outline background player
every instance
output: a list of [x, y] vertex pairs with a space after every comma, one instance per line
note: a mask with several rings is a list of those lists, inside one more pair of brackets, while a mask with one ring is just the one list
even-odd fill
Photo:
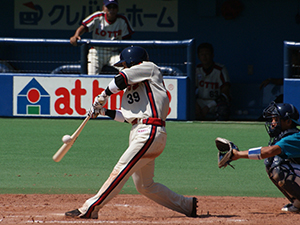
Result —
[[279, 190], [289, 199], [290, 203], [283, 207], [281, 211], [295, 212], [300, 213], [300, 130], [295, 127], [300, 124], [298, 121], [299, 117], [298, 110], [291, 104], [273, 102], [263, 111], [263, 117], [270, 120], [265, 124], [270, 138], [269, 146], [263, 147], [252, 148], [246, 151], [241, 151], [233, 150], [233, 155], [232, 160], [236, 160], [241, 158], [258, 159], [265, 159], [266, 169], [269, 177]]
[[[92, 38], [98, 40], [113, 40], [130, 39], [134, 32], [128, 20], [125, 16], [118, 14], [118, 0], [104, 0], [103, 5], [103, 11], [98, 11], [90, 15], [83, 20], [82, 24], [76, 31], [74, 35], [70, 39], [70, 43], [75, 46], [77, 45], [77, 40], [80, 40], [82, 35], [86, 32], [92, 32]], [[99, 74], [105, 65], [111, 66], [117, 61], [119, 56], [119, 52], [118, 48], [106, 47], [95, 47], [90, 48], [88, 55], [88, 74], [91, 75]]]
[[196, 120], [204, 120], [209, 112], [214, 115], [213, 119], [222, 120], [227, 120], [229, 117], [230, 88], [230, 81], [227, 70], [225, 66], [220, 64], [213, 61], [214, 55], [214, 50], [212, 45], [208, 43], [203, 43], [198, 46], [197, 51], [198, 59], [202, 62], [196, 66], [196, 85], [197, 89], [196, 94]]
[[[89, 199], [78, 209], [66, 213], [66, 216], [72, 217], [91, 218], [98, 218], [98, 211], [110, 200], [118, 194], [131, 175], [137, 190], [142, 194], [161, 205], [190, 217], [196, 217], [197, 199], [192, 197], [185, 197], [172, 191], [162, 184], [153, 182], [154, 172], [155, 160], [163, 151], [166, 143], [167, 133], [166, 135], [165, 122], [169, 107], [169, 101], [163, 81], [162, 75], [158, 66], [149, 61], [147, 50], [137, 46], [133, 46], [125, 49], [121, 52], [120, 58], [121, 60], [114, 65], [124, 68], [109, 84], [105, 91], [95, 98], [94, 104], [89, 113], [94, 119], [100, 113], [108, 116], [119, 122], [126, 122], [132, 124], [129, 140], [129, 145], [115, 166], [110, 176], [95, 196]], [[116, 93], [125, 88], [125, 92], [122, 99], [121, 110], [108, 110], [103, 107], [111, 94]]]

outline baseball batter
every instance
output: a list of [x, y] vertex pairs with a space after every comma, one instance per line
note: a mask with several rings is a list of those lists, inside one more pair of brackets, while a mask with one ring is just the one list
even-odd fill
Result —
[[[142, 194], [161, 205], [190, 217], [196, 217], [197, 201], [196, 197], [185, 197], [172, 191], [165, 186], [159, 183], [155, 183], [153, 179], [154, 175], [155, 158], [159, 156], [163, 151], [166, 144], [167, 135], [165, 127], [165, 122], [169, 107], [169, 101], [163, 81], [162, 75], [158, 66], [149, 61], [147, 50], [137, 46], [133, 46], [125, 49], [121, 52], [120, 59], [114, 66], [125, 67], [120, 72], [109, 84], [105, 91], [97, 96], [89, 113], [93, 119], [97, 117], [99, 113], [110, 117], [117, 121], [131, 123], [132, 127], [129, 138], [129, 146], [116, 164], [110, 176], [95, 196], [87, 200], [80, 208], [66, 213], [65, 215], [70, 217], [91, 218], [98, 218], [98, 211], [114, 197], [118, 194], [131, 175], [137, 190]], [[122, 100], [121, 110], [108, 110], [103, 107], [111, 94], [119, 92], [121, 90], [125, 90]]]
[[[196, 68], [196, 84], [197, 88], [196, 101], [196, 119], [203, 119], [206, 117], [207, 113], [211, 113], [215, 114], [218, 110], [218, 106], [224, 106], [223, 102], [229, 102], [230, 96], [229, 87], [230, 89], [230, 81], [227, 70], [225, 66], [220, 64], [213, 61], [214, 53], [212, 45], [208, 43], [203, 43], [198, 46], [197, 53], [198, 51], [198, 57], [202, 64], [198, 64]], [[226, 116], [226, 110], [223, 109], [218, 112], [220, 114], [218, 119], [221, 119]]]
[[[82, 35], [86, 32], [92, 32], [92, 38], [96, 40], [115, 40], [130, 39], [134, 31], [131, 25], [126, 17], [122, 15], [118, 14], [118, 0], [104, 0], [103, 5], [103, 11], [98, 11], [90, 15], [83, 20], [82, 24], [76, 31], [74, 35], [70, 39], [70, 43], [75, 46], [77, 45], [77, 40], [80, 40]], [[112, 47], [99, 47], [95, 46], [90, 49], [88, 55], [88, 74], [91, 75], [99, 74], [105, 64], [111, 66], [117, 61], [119, 56], [119, 52], [118, 48]]]

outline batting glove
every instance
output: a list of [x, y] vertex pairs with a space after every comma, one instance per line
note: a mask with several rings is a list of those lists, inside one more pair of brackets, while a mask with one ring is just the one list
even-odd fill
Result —
[[93, 118], [91, 119], [96, 118], [97, 118], [97, 117], [99, 114], [100, 109], [94, 109], [93, 105], [87, 112], [88, 116], [90, 116], [90, 118]]
[[95, 97], [94, 102], [92, 106], [95, 108], [93, 109], [102, 109], [103, 107], [106, 103], [109, 96], [107, 95], [105, 91], [104, 90], [101, 94]]
[[96, 118], [100, 115], [98, 114], [105, 116], [106, 114], [107, 109], [105, 108], [98, 109], [94, 109], [93, 105], [87, 113], [89, 117], [93, 119], [94, 118]]

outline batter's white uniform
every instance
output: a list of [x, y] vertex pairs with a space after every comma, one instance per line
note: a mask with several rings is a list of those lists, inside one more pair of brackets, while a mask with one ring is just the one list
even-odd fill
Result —
[[214, 66], [209, 71], [205, 71], [202, 65], [203, 64], [198, 64], [196, 68], [196, 74], [197, 94], [196, 99], [198, 104], [202, 108], [207, 105], [210, 109], [210, 112], [213, 112], [215, 110], [215, 106], [217, 105], [215, 101], [218, 97], [221, 94], [220, 89], [225, 83], [229, 83], [230, 81], [226, 67], [223, 65], [218, 63], [214, 63]]
[[[126, 17], [122, 15], [118, 14], [116, 21], [112, 23], [108, 21], [106, 17], [106, 13], [102, 11], [98, 11], [90, 15], [82, 21], [82, 25], [85, 26], [88, 32], [92, 32], [93, 39], [98, 40], [120, 40], [125, 39], [131, 36], [134, 32], [133, 28]], [[88, 59], [88, 74], [90, 75], [99, 74], [103, 66], [106, 65], [112, 66], [115, 62], [119, 60], [119, 52], [118, 48], [110, 47], [112, 48], [106, 47], [93, 47], [89, 50]]]
[[132, 176], [135, 186], [139, 192], [157, 203], [188, 216], [191, 216], [193, 205], [193, 198], [185, 197], [172, 191], [162, 184], [153, 182], [154, 173], [155, 159], [162, 153], [166, 143], [167, 136], [165, 126], [164, 126], [169, 107], [169, 101], [163, 81], [162, 75], [158, 67], [153, 62], [143, 62], [139, 64], [122, 70], [120, 73], [123, 77], [125, 83], [128, 85], [123, 96], [121, 111], [126, 121], [132, 124], [129, 140], [129, 146], [117, 163], [108, 179], [95, 196], [87, 200], [79, 210], [82, 214], [79, 217], [97, 218], [99, 210], [110, 200], [118, 194], [130, 176]]

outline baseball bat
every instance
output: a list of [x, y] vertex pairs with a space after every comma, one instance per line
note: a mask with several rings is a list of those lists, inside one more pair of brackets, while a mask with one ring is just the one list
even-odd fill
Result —
[[55, 162], [59, 162], [69, 150], [72, 146], [83, 129], [84, 127], [87, 123], [90, 118], [89, 114], [80, 125], [75, 132], [71, 135], [71, 139], [68, 143], [64, 143], [59, 149], [52, 157]]

